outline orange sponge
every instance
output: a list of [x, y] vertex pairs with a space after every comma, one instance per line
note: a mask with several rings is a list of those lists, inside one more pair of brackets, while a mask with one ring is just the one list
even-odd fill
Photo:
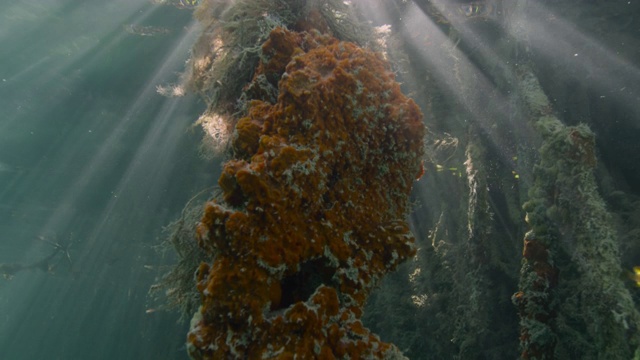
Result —
[[[219, 184], [223, 192], [223, 200], [208, 203], [197, 233], [199, 245], [215, 254], [211, 265], [202, 265], [198, 273], [198, 288], [202, 296], [202, 306], [194, 318], [188, 338], [190, 355], [195, 358], [212, 359], [239, 358], [324, 359], [349, 357], [353, 359], [380, 358], [398, 350], [369, 332], [359, 321], [367, 296], [383, 275], [414, 254], [414, 240], [406, 220], [409, 194], [416, 175], [420, 173], [425, 130], [417, 104], [402, 94], [387, 62], [379, 55], [350, 43], [315, 33], [297, 33], [278, 28], [273, 31], [262, 49], [263, 57], [250, 87], [260, 80], [278, 89], [277, 103], [270, 103], [256, 99], [250, 102], [247, 116], [238, 121], [232, 146], [237, 158], [226, 163]], [[247, 93], [260, 98], [261, 91]]]

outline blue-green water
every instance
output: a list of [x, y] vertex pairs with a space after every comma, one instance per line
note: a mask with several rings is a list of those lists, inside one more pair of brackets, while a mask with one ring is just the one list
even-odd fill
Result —
[[[0, 263], [31, 264], [53, 253], [54, 248], [42, 239], [62, 244], [70, 242], [71, 265], [62, 253], [50, 260], [51, 272], [33, 269], [17, 272], [11, 280], [0, 279], [0, 359], [185, 359], [183, 347], [186, 325], [176, 324], [176, 314], [145, 311], [158, 305], [151, 302], [146, 294], [158, 273], [156, 269], [163, 261], [151, 246], [156, 245], [163, 226], [175, 218], [190, 197], [213, 182], [217, 166], [208, 165], [197, 156], [201, 135], [189, 128], [205, 106], [194, 97], [166, 98], [156, 94], [156, 86], [176, 82], [197, 33], [191, 12], [168, 6], [155, 6], [146, 1], [64, 1], [30, 0], [0, 3]], [[150, 36], [131, 34], [124, 27], [129, 24], [163, 27], [169, 32]]]
[[[557, 359], [601, 358], [599, 354], [640, 354], [640, 311], [640, 66], [640, 7], [637, 1], [543, 0], [359, 0], [359, 13], [372, 25], [387, 25], [389, 57], [405, 92], [421, 106], [428, 131], [424, 161], [425, 174], [414, 187], [410, 220], [416, 238], [417, 256], [384, 279], [370, 296], [362, 322], [385, 341], [394, 343], [411, 359], [517, 359], [532, 329], [532, 310], [513, 300], [516, 293], [536, 295], [526, 265], [522, 267], [524, 240], [535, 240], [535, 230], [556, 235], [544, 245], [553, 260], [538, 275], [560, 273], [557, 286], [541, 295], [542, 310], [552, 309], [550, 319], [541, 322], [553, 335], [534, 339], [554, 350]], [[0, 0], [0, 356], [0, 360], [77, 359], [185, 359], [187, 324], [177, 322], [180, 314], [158, 310], [163, 305], [149, 298], [148, 290], [175, 260], [156, 251], [165, 234], [162, 228], [180, 216], [182, 209], [194, 195], [209, 193], [220, 172], [220, 159], [204, 160], [199, 156], [202, 131], [192, 126], [207, 106], [193, 94], [171, 99], [158, 94], [157, 87], [178, 83], [191, 49], [203, 29], [194, 21], [191, 9], [158, 5], [161, 0]], [[544, 205], [535, 213], [522, 207], [534, 199]], [[573, 153], [560, 146], [564, 139], [581, 151]], [[292, 5], [294, 0], [276, 2]]]

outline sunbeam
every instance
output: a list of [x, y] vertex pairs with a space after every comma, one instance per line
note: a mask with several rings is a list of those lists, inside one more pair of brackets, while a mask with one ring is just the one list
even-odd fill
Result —
[[[500, 88], [495, 78], [513, 79], [513, 64], [509, 64], [496, 50], [501, 44], [496, 44], [494, 26], [491, 19], [480, 24], [484, 28], [470, 22], [467, 18], [451, 12], [449, 7], [440, 6], [441, 15], [450, 25], [454, 36], [444, 33], [442, 28], [417, 5], [410, 5], [406, 11], [403, 31], [412, 48], [420, 57], [420, 61], [414, 67], [422, 69], [427, 68], [434, 79], [421, 78], [410, 73], [406, 82], [425, 81], [442, 88], [450, 96], [447, 100], [452, 102], [464, 109], [462, 118], [458, 107], [456, 118], [450, 114], [438, 114], [442, 116], [451, 116], [447, 126], [437, 131], [451, 132], [452, 126], [460, 126], [460, 123], [477, 127], [477, 131], [488, 136], [494, 146], [499, 150], [495, 155], [501, 157], [505, 163], [513, 163], [516, 139], [522, 136], [520, 120], [516, 115], [514, 93]], [[492, 33], [486, 31], [486, 26], [491, 26]], [[462, 163], [453, 166], [462, 169]], [[480, 34], [478, 28], [485, 31]]]
[[640, 2], [625, 0], [21, 0], [0, 2], [0, 360], [66, 359], [354, 359], [640, 359], [640, 96]]
[[[200, 111], [193, 97], [165, 98], [155, 92], [159, 85], [176, 82], [199, 30], [188, 11], [170, 6], [158, 7], [146, 1], [82, 2], [59, 1], [17, 4], [13, 2], [0, 11], [2, 34], [23, 34], [17, 38], [3, 37], [2, 56], [6, 61], [0, 72], [0, 162], [0, 192], [2, 241], [0, 263], [16, 264], [5, 268], [4, 275], [15, 279], [0, 288], [0, 347], [10, 351], [2, 354], [14, 359], [42, 358], [45, 348], [57, 348], [63, 358], [80, 358], [93, 351], [121, 358], [138, 352], [123, 348], [117, 349], [88, 326], [92, 317], [117, 332], [118, 324], [136, 318], [139, 323], [162, 323], [167, 315], [157, 314], [150, 321], [145, 313], [147, 289], [155, 274], [143, 268], [144, 263], [158, 261], [152, 248], [163, 227], [182, 207], [182, 198], [202, 189], [209, 170], [195, 170], [198, 135], [185, 133]], [[28, 347], [25, 341], [36, 331], [59, 333], [64, 328], [82, 336], [59, 339], [40, 337], [38, 347]], [[64, 262], [58, 261], [48, 243], [73, 243], [63, 254]], [[149, 343], [150, 335], [138, 334], [131, 339], [124, 335], [117, 341]], [[118, 296], [136, 306], [118, 305], [104, 299], [109, 294]], [[164, 352], [172, 353], [180, 346], [181, 338], [172, 338]], [[160, 29], [157, 34], [127, 32], [130, 23], [145, 31]], [[12, 293], [27, 297], [27, 306], [18, 306], [21, 297], [10, 297]], [[43, 292], [57, 294], [49, 301], [41, 296]], [[74, 311], [68, 307], [70, 303], [78, 304]], [[50, 267], [35, 267], [38, 261]], [[139, 348], [140, 357], [149, 352]]]
[[[628, 51], [629, 44], [627, 39], [621, 38], [606, 44], [587, 34], [575, 24], [565, 19], [562, 14], [556, 14], [542, 4], [535, 3], [527, 6], [526, 10], [515, 8], [507, 29], [510, 35], [530, 48], [528, 50], [540, 55], [548, 62], [563, 69], [569, 74], [597, 92], [600, 98], [612, 98], [622, 106], [633, 112], [636, 120], [632, 125], [636, 128], [640, 127], [638, 107], [633, 105], [640, 101], [640, 94], [637, 89], [640, 82], [640, 68], [620, 54]], [[629, 14], [621, 19], [621, 27], [631, 19], [633, 15]]]

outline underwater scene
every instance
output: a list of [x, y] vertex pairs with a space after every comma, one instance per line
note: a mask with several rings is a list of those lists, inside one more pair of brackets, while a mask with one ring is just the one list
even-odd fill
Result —
[[640, 0], [20, 0], [0, 2], [0, 360], [281, 359], [640, 360]]

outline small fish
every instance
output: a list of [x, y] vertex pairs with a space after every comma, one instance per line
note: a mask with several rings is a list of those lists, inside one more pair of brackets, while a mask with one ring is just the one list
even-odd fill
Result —
[[124, 29], [127, 33], [140, 36], [150, 36], [165, 35], [170, 33], [170, 30], [166, 28], [153, 26], [144, 26], [129, 24], [124, 26]]
[[633, 267], [633, 272], [634, 273], [630, 274], [630, 278], [636, 283], [636, 286], [640, 287], [640, 266], [637, 266]]
[[477, 17], [488, 17], [493, 11], [493, 5], [487, 1], [477, 1], [479, 2], [474, 2], [466, 4], [461, 5], [457, 8], [461, 14], [468, 18]]
[[191, 9], [196, 7], [200, 2], [199, 0], [180, 0], [180, 7], [185, 8], [189, 8]]
[[24, 265], [17, 263], [3, 263], [1, 264], [0, 265], [0, 273], [5, 279], [9, 280], [18, 272], [24, 269]]
[[14, 168], [7, 164], [0, 162], [0, 172], [12, 172], [17, 171]]
[[201, 1], [202, 0], [150, 0], [151, 3], [155, 5], [171, 5], [176, 7], [180, 9], [193, 9], [199, 5]]
[[22, 173], [24, 170], [24, 168], [14, 166], [1, 162], [0, 163], [0, 173], [8, 173], [6, 174], [13, 173]]

